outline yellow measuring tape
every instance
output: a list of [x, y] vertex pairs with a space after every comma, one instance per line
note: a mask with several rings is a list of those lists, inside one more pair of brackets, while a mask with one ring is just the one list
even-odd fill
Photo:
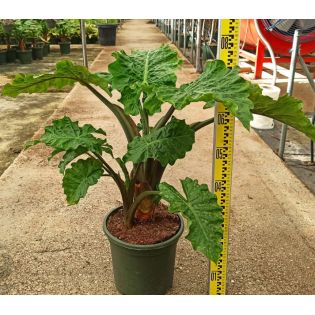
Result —
[[[213, 182], [212, 191], [216, 194], [219, 204], [222, 206], [224, 219], [223, 226], [223, 237], [221, 241], [223, 248], [218, 264], [210, 262], [209, 285], [209, 291], [210, 295], [222, 295], [226, 293], [227, 264], [228, 246], [228, 231], [229, 223], [230, 201], [232, 174], [233, 148], [234, 138], [235, 120], [223, 104], [218, 103], [215, 109], [215, 125], [214, 138], [213, 161]], [[238, 64], [239, 40], [239, 28], [240, 20], [234, 19], [222, 19], [219, 23], [218, 59], [223, 60], [228, 68], [232, 68]]]

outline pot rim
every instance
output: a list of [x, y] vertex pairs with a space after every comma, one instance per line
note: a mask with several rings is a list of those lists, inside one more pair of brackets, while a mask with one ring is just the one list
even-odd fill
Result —
[[111, 234], [107, 228], [107, 221], [112, 213], [121, 209], [123, 207], [121, 206], [114, 208], [107, 213], [104, 218], [103, 223], [103, 230], [109, 241], [115, 243], [115, 244], [125, 248], [130, 249], [142, 251], [147, 250], [157, 249], [166, 247], [174, 243], [176, 243], [182, 234], [184, 230], [184, 222], [182, 216], [179, 214], [175, 214], [179, 217], [180, 221], [180, 226], [178, 230], [175, 235], [174, 235], [169, 239], [165, 241], [160, 242], [160, 243], [145, 245], [128, 243], [119, 239]]

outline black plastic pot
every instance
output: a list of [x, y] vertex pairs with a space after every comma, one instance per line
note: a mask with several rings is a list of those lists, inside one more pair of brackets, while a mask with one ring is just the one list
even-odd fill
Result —
[[104, 232], [110, 243], [115, 284], [118, 291], [123, 294], [134, 295], [159, 295], [164, 294], [172, 287], [177, 243], [183, 231], [184, 227], [183, 219], [179, 216], [181, 225], [176, 235], [166, 241], [157, 244], [149, 245], [139, 245], [127, 243], [113, 236], [107, 229], [107, 221], [112, 213], [121, 209], [117, 208], [110, 211], [105, 217], [103, 227]]
[[50, 52], [50, 44], [48, 43], [44, 43], [43, 48], [43, 56], [46, 57]]
[[99, 36], [99, 41], [100, 45], [107, 46], [112, 46], [116, 44], [116, 36], [117, 24], [97, 24]]
[[7, 58], [6, 51], [4, 50], [0, 50], [0, 65], [8, 63], [7, 62]]
[[70, 54], [70, 47], [71, 43], [69, 42], [59, 42], [60, 50], [61, 55], [65, 55]]
[[16, 48], [11, 48], [9, 49], [8, 49], [6, 53], [7, 57], [7, 62], [9, 63], [13, 63], [15, 62], [17, 58], [16, 53]]
[[23, 64], [28, 64], [32, 63], [32, 50], [18, 50], [17, 53], [18, 53], [18, 57], [22, 65]]
[[32, 50], [32, 56], [33, 60], [42, 60], [43, 58], [43, 46], [38, 46], [40, 47], [33, 47]]

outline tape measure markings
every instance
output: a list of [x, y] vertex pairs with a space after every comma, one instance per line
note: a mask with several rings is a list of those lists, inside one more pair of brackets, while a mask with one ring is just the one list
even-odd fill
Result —
[[[223, 237], [221, 241], [223, 249], [219, 260], [217, 264], [210, 262], [209, 285], [209, 293], [212, 295], [220, 295], [225, 294], [226, 290], [227, 266], [228, 242], [229, 213], [230, 209], [230, 198], [232, 174], [233, 150], [235, 122], [235, 118], [228, 111], [223, 104], [218, 103], [215, 109], [215, 122], [213, 160], [213, 180], [212, 191], [216, 194], [218, 202], [221, 206], [224, 220], [222, 224], [223, 230]], [[239, 20], [233, 19], [220, 20], [220, 24], [219, 53], [219, 59], [223, 60], [228, 68], [232, 68], [238, 64], [239, 28]]]

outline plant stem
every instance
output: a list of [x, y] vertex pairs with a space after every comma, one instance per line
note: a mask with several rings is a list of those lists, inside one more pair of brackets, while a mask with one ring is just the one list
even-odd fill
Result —
[[131, 228], [133, 219], [138, 206], [143, 199], [149, 196], [156, 195], [160, 195], [160, 192], [158, 191], [144, 191], [137, 196], [134, 201], [130, 208], [128, 210], [127, 220], [126, 223], [128, 228]]
[[85, 86], [97, 97], [111, 110], [116, 117], [120, 123], [125, 133], [128, 142], [131, 142], [134, 137], [139, 135], [136, 124], [134, 122], [131, 117], [125, 114], [122, 108], [117, 105], [112, 103], [109, 101], [100, 93], [93, 87], [90, 85], [84, 82], [79, 82]]
[[172, 115], [176, 109], [173, 105], [172, 105], [164, 116], [160, 118], [160, 119], [156, 124], [154, 127], [154, 129], [158, 129], [164, 126], [165, 126], [165, 125]]
[[211, 118], [204, 121], [194, 123], [189, 126], [195, 131], [197, 131], [202, 128], [212, 123], [214, 123], [214, 117]]
[[[115, 172], [111, 167], [103, 158], [100, 154], [93, 152], [93, 153], [103, 164], [105, 169], [108, 173], [113, 179], [117, 185], [120, 191], [122, 198], [124, 207], [126, 210], [129, 206], [128, 200], [128, 196], [124, 181], [121, 179], [120, 175]], [[88, 154], [88, 155], [92, 156], [89, 154]]]

